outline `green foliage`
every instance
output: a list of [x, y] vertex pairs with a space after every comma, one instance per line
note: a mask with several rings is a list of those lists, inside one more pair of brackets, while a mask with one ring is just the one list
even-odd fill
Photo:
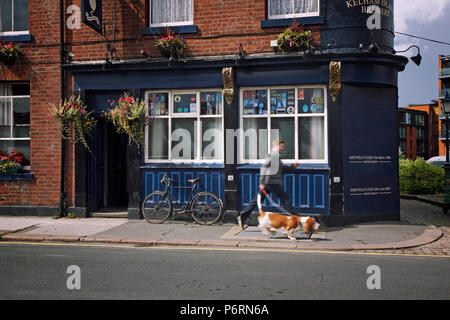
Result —
[[119, 98], [118, 102], [110, 101], [112, 109], [103, 113], [107, 120], [113, 123], [116, 129], [119, 134], [126, 133], [130, 144], [134, 142], [140, 151], [145, 145], [145, 127], [151, 124], [151, 118], [148, 114], [147, 107], [144, 101], [125, 94]]
[[0, 41], [0, 61], [5, 64], [10, 64], [14, 63], [17, 58], [21, 55], [21, 50], [19, 46], [15, 43], [11, 41]]
[[288, 29], [286, 29], [283, 33], [279, 34], [277, 39], [278, 49], [283, 52], [300, 51], [304, 51], [308, 49], [313, 49], [312, 42], [312, 35], [311, 31], [304, 30], [300, 25], [299, 27], [295, 19], [293, 23]]
[[93, 111], [87, 113], [87, 107], [84, 103], [79, 95], [76, 96], [72, 95], [59, 105], [51, 105], [49, 109], [49, 113], [48, 117], [54, 120], [57, 124], [62, 137], [65, 139], [70, 140], [74, 143], [81, 142], [84, 146], [87, 149], [91, 152], [87, 141], [87, 137], [96, 124], [96, 121], [92, 115]]
[[170, 29], [166, 27], [160, 39], [155, 40], [155, 45], [163, 56], [169, 58], [172, 54], [176, 58], [182, 58], [187, 48], [185, 43], [180, 36], [173, 34]]
[[419, 158], [415, 161], [408, 159], [399, 159], [399, 176], [400, 192], [406, 194], [429, 194], [444, 193], [444, 176], [445, 174], [444, 169], [427, 163], [424, 159]]

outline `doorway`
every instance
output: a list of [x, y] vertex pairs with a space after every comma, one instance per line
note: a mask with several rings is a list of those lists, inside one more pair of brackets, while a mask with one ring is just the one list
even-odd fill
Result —
[[88, 172], [88, 187], [90, 214], [97, 217], [102, 216], [127, 217], [128, 201], [127, 176], [127, 136], [117, 133], [113, 125], [102, 118], [97, 118], [97, 124], [91, 138], [91, 147], [94, 157], [89, 157]]

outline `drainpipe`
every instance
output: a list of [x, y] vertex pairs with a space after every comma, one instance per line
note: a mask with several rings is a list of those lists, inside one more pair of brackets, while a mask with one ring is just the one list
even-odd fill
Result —
[[[65, 54], [64, 45], [64, 0], [60, 0], [59, 8], [60, 10], [60, 83], [61, 101], [65, 101], [65, 73], [63, 67]], [[65, 193], [65, 155], [66, 151], [65, 144], [65, 140], [61, 137], [61, 161], [60, 184], [60, 188], [59, 211], [59, 217], [64, 217], [65, 215], [64, 207]]]

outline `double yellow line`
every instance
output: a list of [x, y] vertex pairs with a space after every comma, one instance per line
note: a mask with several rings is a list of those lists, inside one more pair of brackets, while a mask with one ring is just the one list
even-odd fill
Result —
[[8, 241], [6, 242], [0, 242], [0, 246], [11, 245], [23, 245], [46, 246], [66, 246], [89, 247], [125, 248], [130, 249], [153, 250], [170, 250], [177, 251], [175, 250], [198, 251], [214, 251], [247, 252], [270, 252], [277, 253], [316, 254], [352, 255], [392, 256], [405, 257], [420, 257], [443, 258], [450, 258], [450, 255], [435, 255], [398, 253], [380, 252], [369, 252], [347, 251], [317, 250], [278, 249], [262, 248], [235, 248], [205, 247], [183, 246], [149, 246], [129, 245], [125, 244], [121, 245], [113, 244], [91, 243], [69, 243], [53, 242], [49, 243], [35, 242]]

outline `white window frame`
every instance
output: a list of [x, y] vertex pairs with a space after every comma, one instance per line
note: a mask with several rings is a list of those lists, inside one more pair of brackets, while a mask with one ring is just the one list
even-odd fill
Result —
[[[271, 121], [268, 121], [272, 118], [294, 118], [295, 159], [282, 159], [283, 163], [318, 164], [328, 164], [328, 112], [327, 90], [326, 86], [320, 85], [291, 85], [293, 86], [287, 85], [283, 86], [245, 87], [240, 88], [239, 113], [239, 128], [241, 129], [239, 137], [238, 158], [238, 164], [260, 164], [264, 163], [266, 159], [244, 159], [244, 135], [245, 137], [243, 122], [243, 118], [262, 118], [267, 119], [267, 133], [268, 131], [267, 147], [268, 153], [270, 153], [271, 147]], [[324, 159], [299, 159], [298, 140], [298, 119], [305, 117], [324, 117]], [[270, 114], [270, 89], [295, 89], [295, 113], [291, 114]], [[298, 107], [298, 89], [313, 89], [315, 88], [319, 88], [324, 90], [324, 111], [321, 113], [300, 113]], [[249, 90], [267, 90], [267, 114], [243, 114], [243, 92]]]
[[[200, 97], [202, 92], [222, 92], [222, 89], [218, 88], [203, 88], [205, 89], [167, 90], [163, 89], [159, 90], [151, 90], [145, 91], [145, 100], [148, 114], [148, 99], [150, 94], [157, 93], [168, 93], [168, 115], [153, 116], [153, 118], [164, 119], [168, 119], [168, 130], [167, 134], [168, 140], [168, 159], [149, 159], [148, 148], [149, 128], [147, 125], [145, 132], [145, 163], [165, 163], [182, 164], [186, 163], [195, 164], [202, 164], [223, 163], [225, 155], [224, 154], [225, 133], [224, 126], [224, 97], [222, 93], [221, 106], [221, 114], [211, 115], [201, 115], [201, 104]], [[187, 118], [197, 119], [195, 121], [197, 133], [196, 141], [195, 141], [197, 148], [197, 154], [195, 159], [172, 159], [172, 119], [185, 119]], [[202, 151], [202, 125], [201, 120], [209, 118], [220, 118], [221, 120], [222, 144], [221, 157], [216, 159], [201, 159]], [[173, 113], [173, 96], [177, 94], [193, 94], [194, 92], [196, 96], [197, 111], [194, 113]]]
[[[149, 27], [161, 27], [172, 26], [176, 26], [193, 25], [193, 20], [190, 20], [178, 22], [174, 22], [156, 23], [152, 23], [152, 0], [149, 0], [149, 6], [148, 10], [149, 18]], [[194, 16], [194, 0], [189, 0], [192, 1], [192, 19]], [[169, 1], [171, 0], [166, 0]]]
[[[317, 12], [303, 13], [284, 14], [276, 15], [271, 15], [271, 0], [267, 0], [268, 6], [267, 5], [268, 10], [268, 14], [267, 15], [269, 20], [274, 19], [294, 18], [301, 17], [306, 17], [319, 16], [320, 14], [320, 0], [318, 0], [318, 8]], [[295, 0], [283, 0], [286, 1], [291, 1], [293, 2]]]
[[[5, 99], [11, 99], [10, 102], [11, 107], [10, 108], [10, 137], [8, 138], [4, 137], [0, 137], [0, 141], [31, 141], [31, 136], [26, 138], [17, 138], [13, 137], [14, 127], [14, 106], [13, 101], [14, 99], [25, 98], [31, 99], [30, 95], [18, 95], [16, 96], [0, 96], [0, 98]], [[30, 101], [30, 116], [31, 114], [31, 100]], [[31, 120], [29, 125], [30, 129], [31, 129]], [[31, 162], [29, 157], [28, 160]], [[30, 153], [30, 158], [31, 156], [31, 151]], [[30, 136], [31, 134], [31, 130], [30, 131]]]
[[[11, 19], [12, 23], [12, 31], [0, 31], [0, 36], [8, 36], [25, 35], [29, 35], [29, 30], [18, 31], [14, 31], [14, 0], [11, 0], [12, 4], [12, 10], [11, 15], [12, 15]], [[28, 30], [29, 28], [29, 20], [28, 22]]]

